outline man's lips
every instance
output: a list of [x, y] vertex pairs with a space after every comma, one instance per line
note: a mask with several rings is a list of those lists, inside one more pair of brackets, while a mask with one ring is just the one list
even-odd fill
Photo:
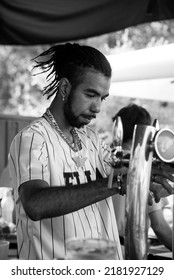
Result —
[[88, 120], [92, 120], [92, 119], [96, 118], [96, 115], [82, 115], [82, 117]]

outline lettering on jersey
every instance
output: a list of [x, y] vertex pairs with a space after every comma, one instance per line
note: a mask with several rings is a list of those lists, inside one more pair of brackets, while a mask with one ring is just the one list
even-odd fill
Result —
[[79, 183], [80, 185], [79, 174], [78, 172], [74, 172], [73, 174], [76, 179], [78, 185]]
[[84, 171], [87, 181], [87, 182], [91, 182], [92, 181], [91, 177], [91, 173], [90, 170], [86, 170], [88, 171]]
[[[65, 180], [65, 185], [67, 186], [75, 184], [79, 185], [79, 184], [83, 182], [80, 182], [80, 177], [78, 172], [77, 171], [75, 172], [65, 172], [63, 173]], [[91, 182], [92, 180], [91, 176], [91, 172], [90, 170], [86, 170], [85, 169], [84, 174], [86, 178], [87, 182]], [[103, 178], [103, 177], [99, 170], [96, 167], [96, 180], [99, 179]], [[74, 180], [74, 184], [73, 182]]]
[[104, 178], [103, 177], [99, 170], [98, 169], [97, 167], [96, 169], [96, 180], [100, 179]]
[[66, 187], [68, 185], [72, 185], [72, 181], [71, 183], [70, 179], [73, 180], [74, 176], [73, 177], [73, 173], [69, 172], [64, 172], [63, 175], [64, 173], [65, 183]]

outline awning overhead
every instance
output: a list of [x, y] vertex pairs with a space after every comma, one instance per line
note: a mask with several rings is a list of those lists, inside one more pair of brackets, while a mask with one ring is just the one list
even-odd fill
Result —
[[116, 31], [142, 23], [154, 21], [174, 18], [174, 0], [48, 0], [0, 0], [0, 44], [13, 45], [28, 45], [52, 43], [86, 38], [103, 34]]
[[113, 72], [112, 77], [112, 82], [110, 90], [110, 94], [118, 96], [132, 97], [137, 98], [149, 99], [174, 102], [174, 44], [170, 44], [166, 45], [160, 46], [155, 47], [112, 55], [107, 56], [107, 57], [111, 64]]
[[165, 79], [160, 79], [140, 80], [135, 81], [119, 82], [114, 82], [111, 84], [110, 93], [111, 95], [125, 97], [142, 99], [157, 100], [169, 102], [174, 102], [174, 84], [172, 79], [170, 78], [163, 78]]
[[154, 47], [133, 51], [120, 53], [119, 54], [109, 55], [107, 57], [111, 65], [113, 73], [112, 74], [112, 82], [121, 82], [130, 81], [145, 80], [165, 78], [172, 78], [174, 81], [174, 44], [168, 44], [160, 46]]

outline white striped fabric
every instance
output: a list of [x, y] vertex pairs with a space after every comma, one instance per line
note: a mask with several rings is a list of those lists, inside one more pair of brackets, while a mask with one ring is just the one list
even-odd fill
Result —
[[122, 255], [112, 201], [112, 197], [72, 213], [59, 217], [40, 220], [35, 222], [28, 218], [22, 206], [18, 193], [18, 188], [21, 183], [33, 179], [42, 179], [48, 182], [49, 186], [62, 186], [70, 184], [84, 183], [90, 180], [96, 180], [96, 168], [103, 177], [107, 176], [106, 168], [104, 163], [103, 154], [105, 147], [101, 147], [99, 137], [88, 127], [77, 130], [82, 142], [83, 149], [79, 152], [79, 156], [86, 157], [85, 168], [77, 168], [72, 158], [76, 154], [59, 135], [47, 122], [43, 117], [35, 121], [29, 126], [23, 129], [14, 139], [11, 145], [9, 159], [10, 172], [16, 205], [17, 227], [17, 231], [18, 253], [20, 258], [25, 259], [64, 259], [66, 255], [66, 243], [69, 238], [101, 238], [113, 240], [117, 241], [117, 254], [116, 259], [122, 259]]

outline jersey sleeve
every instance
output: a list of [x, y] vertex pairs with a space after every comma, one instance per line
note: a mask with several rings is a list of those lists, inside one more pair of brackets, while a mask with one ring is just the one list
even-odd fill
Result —
[[38, 133], [33, 131], [28, 132], [21, 132], [14, 140], [11, 146], [10, 151], [9, 160], [10, 168], [10, 172], [12, 177], [13, 183], [18, 185], [18, 186], [26, 181], [30, 180], [39, 179], [47, 181], [49, 183], [48, 159], [47, 146], [43, 136]]

